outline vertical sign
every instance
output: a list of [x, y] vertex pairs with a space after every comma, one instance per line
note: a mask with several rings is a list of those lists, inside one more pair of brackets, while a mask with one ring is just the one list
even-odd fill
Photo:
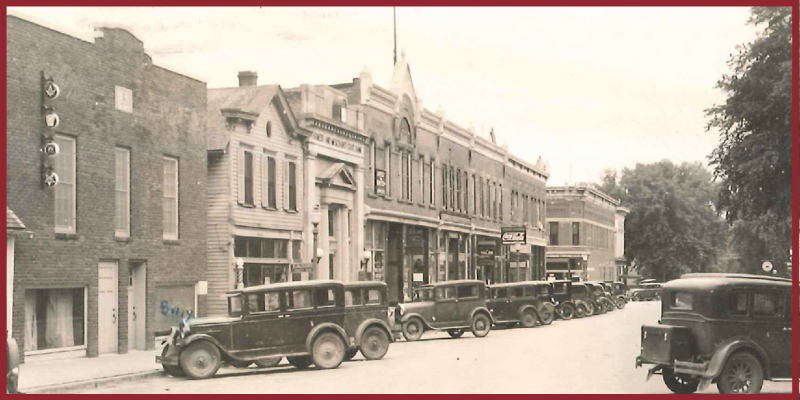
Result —
[[53, 101], [60, 96], [60, 89], [54, 81], [52, 77], [47, 77], [43, 70], [40, 75], [41, 82], [42, 119], [44, 123], [42, 132], [40, 153], [41, 157], [42, 181], [43, 187], [52, 187], [58, 184], [59, 178], [55, 170], [54, 161], [60, 150], [58, 145], [54, 142], [55, 130], [60, 123], [60, 119], [53, 106]]

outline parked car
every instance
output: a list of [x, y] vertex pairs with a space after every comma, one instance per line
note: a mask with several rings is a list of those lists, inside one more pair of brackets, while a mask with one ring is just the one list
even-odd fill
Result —
[[[594, 299], [593, 295], [590, 289], [584, 282], [572, 282], [571, 296], [576, 305], [577, 314], [580, 318], [581, 315], [586, 317], [601, 314], [601, 308]], [[605, 312], [603, 307], [602, 313]]]
[[648, 374], [648, 379], [654, 374], [660, 374], [668, 388], [675, 393], [692, 393], [709, 383], [716, 383], [720, 393], [759, 393], [764, 380], [783, 380], [792, 378], [792, 280], [765, 276], [736, 274], [689, 274], [664, 284], [659, 325], [643, 325], [641, 329], [641, 353], [636, 360], [637, 367], [647, 364], [654, 364]]
[[360, 351], [366, 360], [377, 360], [383, 358], [387, 351], [392, 340], [391, 329], [389, 324], [388, 285], [379, 281], [362, 281], [362, 282], [345, 283], [345, 320], [344, 327], [349, 337], [354, 337], [357, 345], [353, 345], [345, 354], [345, 360], [350, 360]]
[[608, 286], [610, 286], [609, 290], [612, 295], [612, 299], [618, 309], [624, 308], [628, 301], [627, 295], [628, 291], [628, 287], [624, 282], [610, 281], [603, 281]]
[[661, 292], [662, 287], [660, 283], [643, 283], [637, 288], [631, 289], [629, 296], [632, 301], [657, 300], [661, 300], [662, 293]]
[[530, 328], [534, 327], [539, 323], [543, 325], [549, 325], [554, 320], [555, 306], [549, 301], [543, 301], [539, 298], [542, 293], [541, 288], [550, 287], [539, 282], [530, 281], [526, 282], [508, 283], [489, 286], [490, 297], [487, 301], [487, 306], [492, 315], [492, 319], [496, 325], [511, 326], [521, 325]]
[[18, 391], [19, 373], [19, 366], [20, 362], [19, 353], [19, 348], [16, 340], [10, 337], [7, 337], [7, 394], [16, 394], [21, 393]]
[[[548, 281], [552, 288], [552, 296], [555, 301], [557, 316], [564, 320], [569, 320], [573, 318], [581, 318], [586, 316], [586, 313], [590, 306], [585, 302], [585, 287], [581, 285], [577, 292], [573, 290], [575, 282], [567, 280]], [[582, 291], [583, 294], [577, 293]]]
[[595, 302], [595, 308], [599, 310], [601, 314], [608, 312], [614, 311], [616, 307], [611, 299], [611, 295], [610, 293], [602, 282], [593, 281], [591, 282], [585, 282], [586, 286], [590, 289], [591, 296]]
[[359, 341], [364, 339], [364, 331], [346, 331], [345, 326], [346, 319], [344, 285], [336, 281], [304, 281], [281, 283], [251, 287], [228, 292], [229, 316], [198, 318], [183, 322], [177, 327], [173, 327], [161, 355], [156, 357], [156, 362], [161, 363], [167, 373], [174, 376], [187, 376], [193, 379], [202, 379], [212, 377], [224, 362], [239, 366], [257, 362], [265, 366], [276, 365], [285, 356], [289, 363], [298, 368], [306, 368], [313, 364], [320, 369], [337, 368], [343, 360], [348, 347], [362, 347]]
[[401, 332], [407, 341], [418, 341], [426, 330], [446, 330], [450, 336], [456, 338], [462, 336], [466, 329], [470, 329], [473, 335], [477, 337], [485, 337], [490, 331], [492, 322], [491, 315], [486, 305], [486, 286], [483, 281], [475, 280], [460, 280], [439, 282], [418, 288], [411, 302], [398, 305], [395, 314], [395, 322], [392, 328]]

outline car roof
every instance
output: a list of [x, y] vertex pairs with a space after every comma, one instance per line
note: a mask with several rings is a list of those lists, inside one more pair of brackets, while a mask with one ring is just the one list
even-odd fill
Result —
[[272, 284], [253, 286], [226, 292], [226, 295], [233, 296], [240, 294], [246, 294], [258, 292], [277, 290], [314, 288], [323, 287], [329, 287], [333, 286], [340, 287], [344, 287], [344, 283], [339, 281], [329, 280], [313, 280], [311, 281], [306, 281], [284, 282]]
[[453, 280], [451, 281], [443, 281], [434, 283], [429, 286], [433, 287], [449, 285], [468, 284], [485, 284], [486, 283], [480, 280]]
[[549, 283], [542, 281], [524, 281], [522, 282], [511, 282], [488, 285], [491, 288], [503, 288], [520, 286], [541, 285], [545, 285]]
[[783, 278], [744, 274], [706, 273], [700, 273], [696, 274], [687, 274], [678, 279], [666, 283], [663, 287], [669, 289], [686, 289], [707, 290], [727, 286], [740, 286], [742, 285], [764, 287], [784, 287], [791, 288], [791, 280]]
[[381, 281], [357, 281], [355, 282], [348, 282], [344, 283], [345, 288], [371, 287], [379, 286], [384, 287], [385, 287], [389, 286], [385, 283]]

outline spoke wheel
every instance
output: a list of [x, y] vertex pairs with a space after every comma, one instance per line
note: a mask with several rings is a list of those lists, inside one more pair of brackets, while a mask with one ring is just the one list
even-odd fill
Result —
[[313, 363], [320, 369], [330, 369], [337, 368], [344, 359], [344, 354], [346, 350], [345, 344], [341, 337], [337, 334], [332, 332], [324, 332], [317, 337], [312, 344], [312, 354]]
[[288, 356], [287, 359], [288, 363], [298, 369], [306, 369], [312, 364], [312, 360], [310, 356]]
[[200, 340], [189, 345], [180, 355], [180, 364], [187, 376], [192, 379], [204, 379], [209, 378], [215, 374], [221, 365], [221, 357], [219, 349], [211, 343], [205, 340]]
[[520, 323], [523, 327], [527, 328], [531, 328], [535, 327], [538, 319], [535, 312], [529, 309], [523, 312], [520, 319]]
[[555, 308], [553, 304], [549, 302], [544, 302], [539, 313], [538, 314], [539, 318], [539, 322], [543, 325], [550, 325], [555, 318]]
[[415, 341], [420, 339], [422, 335], [423, 331], [423, 326], [422, 321], [417, 318], [413, 318], [403, 323], [402, 331], [404, 338], [408, 341]]
[[491, 321], [488, 316], [482, 313], [478, 313], [473, 317], [471, 329], [472, 334], [476, 337], [484, 337], [488, 335], [491, 328]]
[[360, 350], [363, 356], [368, 360], [378, 360], [383, 358], [388, 351], [390, 341], [386, 332], [378, 327], [374, 326], [367, 329], [362, 336]]
[[673, 393], [680, 394], [691, 394], [697, 391], [700, 380], [683, 374], [675, 374], [672, 369], [665, 369], [662, 373], [662, 377], [665, 384]]
[[452, 338], [460, 338], [465, 333], [464, 329], [448, 329], [447, 332]]
[[560, 315], [562, 319], [566, 320], [570, 320], [575, 317], [576, 311], [574, 307], [569, 304], [565, 304], [560, 307], [559, 312]]
[[[172, 365], [162, 364], [163, 368], [168, 375], [175, 377], [185, 377], [186, 375], [182, 368], [180, 366], [176, 366]], [[167, 356], [169, 345], [168, 345], [163, 348], [161, 356], [163, 357]]]
[[756, 394], [760, 392], [763, 382], [763, 369], [758, 359], [750, 353], [745, 352], [741, 352], [733, 355], [727, 360], [722, 372], [718, 379], [717, 385], [720, 393], [725, 394]]
[[268, 368], [277, 366], [280, 362], [282, 358], [283, 357], [273, 357], [269, 358], [261, 359], [254, 362], [260, 367], [264, 368]]

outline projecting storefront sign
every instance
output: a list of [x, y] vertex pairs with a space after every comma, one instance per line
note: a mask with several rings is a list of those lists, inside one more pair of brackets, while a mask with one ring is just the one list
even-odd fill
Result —
[[527, 244], [526, 229], [523, 227], [512, 227], [508, 228], [501, 228], [503, 244]]

